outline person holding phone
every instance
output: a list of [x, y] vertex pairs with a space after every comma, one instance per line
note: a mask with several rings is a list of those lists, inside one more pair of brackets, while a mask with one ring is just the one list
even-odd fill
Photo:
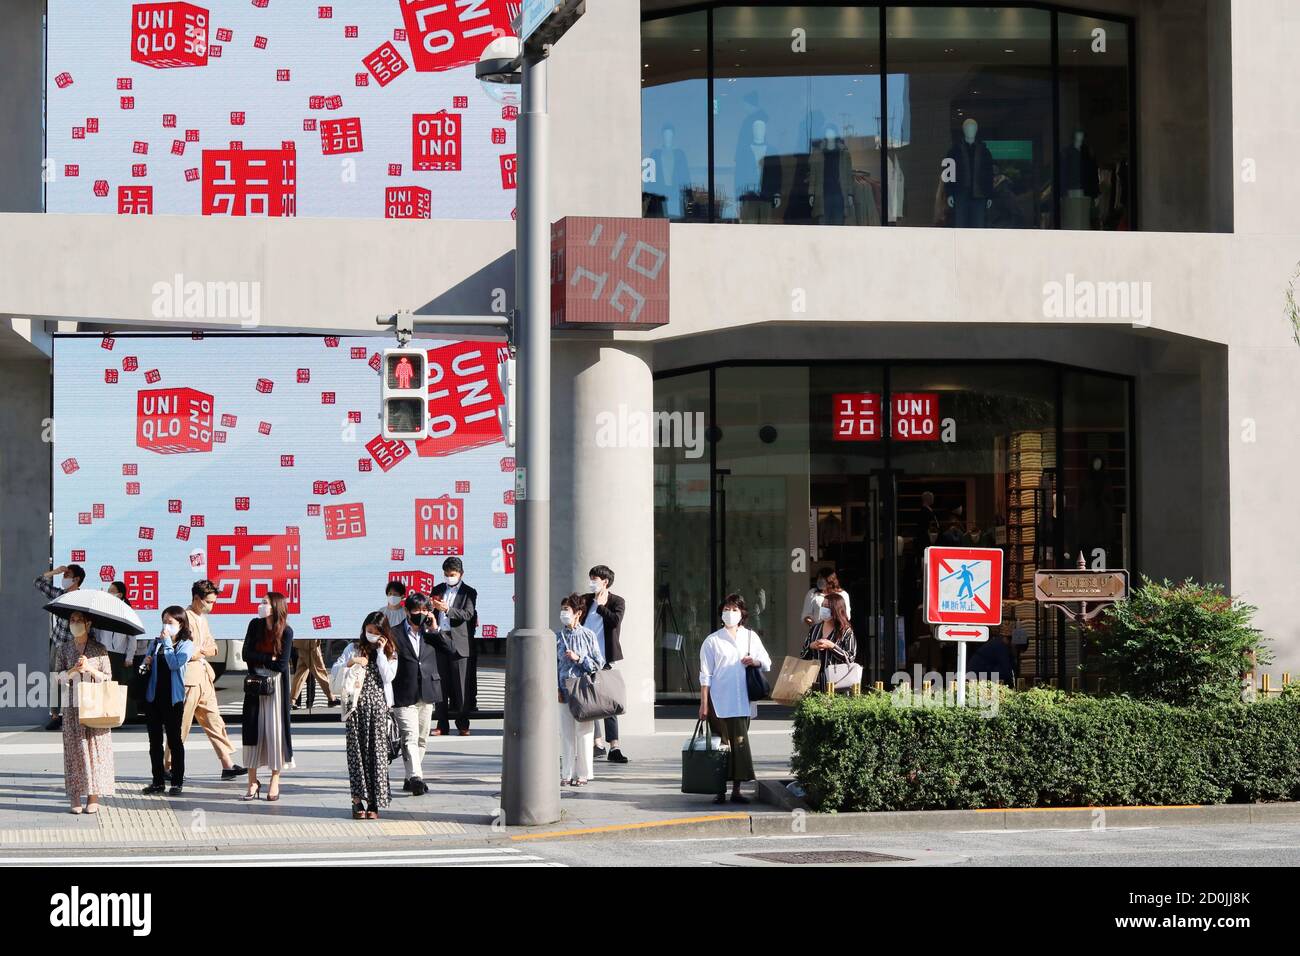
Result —
[[393, 634], [397, 647], [397, 673], [393, 683], [393, 715], [402, 738], [402, 751], [405, 773], [404, 790], [417, 797], [426, 793], [429, 789], [423, 780], [422, 767], [434, 709], [442, 699], [438, 653], [450, 653], [453, 647], [450, 638], [439, 629], [428, 595], [412, 590], [405, 599], [406, 619], [395, 629]]
[[[385, 614], [376, 610], [365, 618], [359, 640], [347, 646], [332, 668], [331, 681], [344, 706], [347, 731], [347, 759], [353, 819], [379, 819], [379, 810], [389, 807], [391, 799], [388, 771], [389, 717], [393, 701], [393, 681], [398, 671], [397, 646]], [[345, 691], [345, 686], [356, 688], [354, 693]]]
[[162, 632], [149, 643], [140, 669], [145, 675], [144, 711], [147, 725], [152, 776], [152, 783], [141, 791], [147, 795], [160, 795], [166, 790], [164, 763], [164, 734], [172, 756], [170, 776], [171, 788], [169, 796], [182, 795], [185, 769], [185, 751], [180, 732], [185, 700], [184, 670], [195, 649], [184, 612], [180, 606], [171, 606], [162, 611]]

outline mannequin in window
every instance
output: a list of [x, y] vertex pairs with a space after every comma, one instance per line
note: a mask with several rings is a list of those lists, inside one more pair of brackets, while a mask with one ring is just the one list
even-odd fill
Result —
[[962, 123], [962, 139], [948, 153], [946, 158], [953, 161], [955, 181], [944, 182], [948, 208], [955, 213], [954, 224], [957, 228], [986, 228], [994, 193], [992, 156], [984, 142], [978, 138], [979, 126], [976, 120], [969, 118]]
[[1063, 152], [1061, 162], [1062, 188], [1062, 226], [1067, 229], [1088, 230], [1092, 228], [1092, 210], [1094, 202], [1100, 194], [1100, 179], [1097, 163], [1086, 141], [1086, 133], [1081, 129], [1076, 129], [1071, 143]]
[[779, 156], [770, 155], [766, 114], [760, 110], [751, 114], [742, 126], [735, 158], [735, 188], [741, 222], [764, 223], [780, 221], [782, 201], [782, 178]]
[[683, 188], [688, 185], [690, 176], [687, 158], [684, 150], [675, 145], [675, 128], [670, 124], [665, 124], [661, 131], [661, 145], [651, 152], [654, 179], [650, 182], [656, 187], [654, 191], [665, 197], [668, 218], [681, 218], [683, 206], [682, 197]]
[[814, 223], [824, 225], [844, 225], [846, 221], [846, 210], [853, 208], [851, 157], [846, 145], [840, 138], [835, 126], [826, 126], [825, 137], [814, 147], [810, 160], [811, 191], [810, 200]]

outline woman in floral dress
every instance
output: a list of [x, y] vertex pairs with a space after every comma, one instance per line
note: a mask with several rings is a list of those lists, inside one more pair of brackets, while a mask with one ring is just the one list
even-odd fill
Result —
[[94, 638], [89, 617], [75, 611], [69, 616], [69, 629], [73, 639], [60, 646], [57, 663], [59, 683], [66, 688], [62, 711], [62, 726], [66, 793], [70, 801], [72, 814], [83, 813], [82, 798], [87, 798], [86, 813], [97, 814], [99, 797], [113, 795], [115, 787], [115, 770], [110, 728], [84, 728], [79, 721], [76, 703], [76, 683], [83, 681], [103, 682], [111, 680], [111, 665], [107, 648]]
[[332, 688], [340, 698], [347, 727], [347, 758], [354, 819], [378, 819], [378, 811], [390, 805], [390, 789], [388, 776], [389, 716], [392, 703], [392, 683], [397, 671], [396, 644], [384, 612], [373, 612], [365, 618], [360, 639], [347, 647], [332, 667]]

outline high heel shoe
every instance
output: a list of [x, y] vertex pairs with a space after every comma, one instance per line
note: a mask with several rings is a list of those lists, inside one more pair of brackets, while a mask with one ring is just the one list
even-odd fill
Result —
[[246, 792], [240, 799], [244, 801], [250, 801], [257, 800], [260, 796], [261, 786], [260, 781], [251, 793]]
[[273, 794], [268, 793], [265, 799], [268, 802], [274, 802], [280, 800], [280, 795], [277, 791], [277, 793]]

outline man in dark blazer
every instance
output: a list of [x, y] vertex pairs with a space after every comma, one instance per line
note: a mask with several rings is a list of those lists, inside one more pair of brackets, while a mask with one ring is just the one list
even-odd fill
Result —
[[438, 662], [439, 653], [450, 649], [446, 637], [438, 630], [429, 597], [413, 590], [405, 599], [406, 619], [392, 630], [397, 646], [397, 673], [393, 683], [393, 713], [401, 735], [405, 775], [404, 790], [417, 796], [428, 792], [428, 788], [422, 780], [422, 762], [425, 754], [431, 719], [435, 708], [443, 698]]
[[437, 707], [437, 727], [433, 735], [450, 734], [449, 711], [456, 712], [456, 725], [460, 736], [470, 735], [468, 714], [475, 705], [477, 653], [474, 646], [478, 622], [476, 608], [477, 592], [463, 581], [463, 561], [458, 557], [448, 557], [442, 564], [445, 582], [434, 587], [432, 604], [437, 616], [437, 624], [446, 641], [446, 650], [440, 651], [438, 658], [441, 676], [442, 694]]
[[[625, 600], [610, 591], [614, 578], [614, 572], [608, 566], [596, 565], [589, 572], [589, 591], [583, 625], [594, 633], [606, 661], [605, 668], [610, 669], [614, 663], [623, 660], [620, 643], [621, 622], [625, 612]], [[608, 762], [627, 764], [628, 760], [619, 749], [617, 717], [611, 716], [604, 720], [604, 738], [602, 742], [598, 724], [594, 755], [601, 756], [606, 754], [603, 742], [608, 744]]]

